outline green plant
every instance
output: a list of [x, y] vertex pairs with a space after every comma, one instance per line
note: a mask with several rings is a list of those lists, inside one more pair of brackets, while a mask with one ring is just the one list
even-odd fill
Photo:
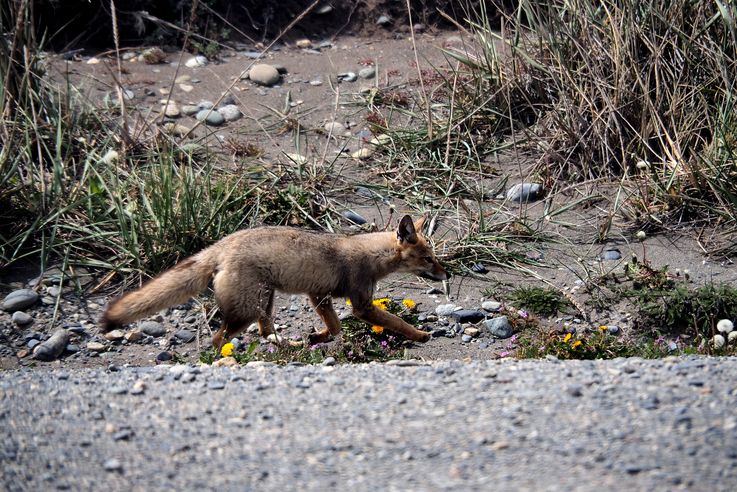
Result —
[[530, 287], [521, 287], [514, 290], [510, 293], [510, 300], [518, 307], [528, 310], [532, 313], [542, 316], [553, 316], [567, 307], [569, 303], [560, 292], [552, 288]]

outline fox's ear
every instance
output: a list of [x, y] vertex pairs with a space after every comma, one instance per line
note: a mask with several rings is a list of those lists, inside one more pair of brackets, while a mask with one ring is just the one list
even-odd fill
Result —
[[400, 243], [405, 242], [412, 244], [417, 243], [417, 234], [414, 225], [410, 216], [406, 214], [401, 220], [398, 227], [397, 232], [397, 237]]
[[422, 230], [427, 218], [425, 215], [414, 221], [414, 227], [416, 232], [421, 234]]

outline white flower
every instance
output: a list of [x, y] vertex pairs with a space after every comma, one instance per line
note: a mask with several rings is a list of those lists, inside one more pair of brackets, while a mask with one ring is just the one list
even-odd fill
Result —
[[737, 341], [737, 331], [733, 331], [728, 334], [728, 342], [731, 343]]
[[715, 335], [712, 339], [712, 344], [715, 349], [721, 349], [725, 344], [725, 340], [723, 336], [721, 335]]
[[113, 150], [110, 150], [106, 152], [106, 153], [101, 159], [102, 162], [109, 165], [113, 163], [119, 159], [119, 155], [117, 151]]
[[723, 319], [717, 322], [717, 330], [722, 333], [728, 333], [728, 334], [733, 331], [734, 327], [733, 322], [727, 319]]
[[636, 238], [641, 241], [643, 241], [646, 237], [646, 233], [643, 231], [641, 230], [636, 233]]

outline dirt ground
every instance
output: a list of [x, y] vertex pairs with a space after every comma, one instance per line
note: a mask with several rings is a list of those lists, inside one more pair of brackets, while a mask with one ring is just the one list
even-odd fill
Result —
[[[327, 44], [317, 39], [306, 49], [284, 44], [277, 45], [255, 61], [253, 45], [220, 53], [219, 60], [194, 69], [184, 66], [191, 54], [166, 53], [166, 63], [151, 65], [132, 59], [122, 61], [121, 71], [110, 55], [98, 54], [96, 64], [86, 55], [70, 59], [50, 54], [50, 76], [59, 83], [67, 78], [82, 97], [103, 108], [115, 94], [116, 79], [134, 96], [125, 104], [140, 138], [153, 138], [149, 128], [161, 128], [167, 120], [192, 130], [186, 140], [205, 145], [221, 154], [223, 164], [250, 173], [253, 169], [295, 166], [287, 154], [300, 154], [317, 166], [333, 161], [334, 179], [325, 194], [341, 209], [355, 211], [380, 228], [397, 219], [385, 201], [362, 197], [355, 187], [369, 184], [381, 189], [387, 178], [378, 176], [369, 161], [352, 160], [349, 155], [365, 146], [370, 136], [364, 100], [378, 85], [416, 94], [418, 72], [444, 68], [451, 64], [442, 49], [465, 49], [461, 35], [455, 32], [435, 31], [419, 33], [414, 43], [409, 36], [377, 38], [340, 37]], [[716, 282], [733, 283], [737, 278], [737, 270], [730, 259], [705, 256], [703, 246], [708, 239], [708, 230], [651, 235], [642, 244], [634, 239], [630, 225], [616, 220], [606, 244], [596, 244], [593, 240], [617, 191], [605, 186], [595, 189], [572, 186], [531, 204], [517, 205], [491, 200], [481, 205], [504, 217], [527, 216], [549, 240], [530, 245], [530, 253], [542, 264], [524, 273], [491, 267], [486, 275], [452, 277], [445, 293], [428, 293], [432, 287], [444, 288], [407, 275], [392, 277], [379, 284], [377, 295], [417, 300], [421, 311], [432, 313], [437, 305], [448, 303], [477, 310], [482, 302], [507, 288], [526, 284], [554, 286], [575, 298], [581, 282], [610, 271], [620, 271], [633, 254], [659, 267], [668, 265], [671, 272], [688, 271], [693, 284]], [[67, 367], [154, 364], [159, 353], [171, 349], [184, 361], [197, 361], [198, 353], [210, 343], [210, 328], [197, 301], [160, 317], [169, 334], [146, 343], [112, 344], [104, 356], [87, 356], [84, 349], [53, 362]], [[17, 340], [29, 332], [49, 333], [65, 323], [79, 324], [85, 332], [76, 343], [82, 347], [90, 340], [100, 339], [95, 323], [107, 299], [120, 293], [113, 285], [81, 299], [70, 289], [58, 303], [49, 301], [27, 311], [34, 316], [34, 323], [19, 333], [8, 313], [0, 312], [0, 324], [6, 333], [4, 342], [8, 348], [0, 361], [4, 368], [33, 363]], [[410, 357], [433, 359], [484, 359], [500, 357], [511, 342], [485, 337], [466, 343], [459, 338], [435, 337], [426, 344], [407, 348]], [[198, 125], [193, 117], [163, 118], [162, 103], [174, 101], [181, 107], [207, 100], [217, 105], [230, 95], [244, 117], [217, 127]], [[285, 337], [303, 334], [318, 326], [318, 320], [302, 297], [278, 296], [276, 321]], [[617, 324], [626, 334], [633, 314], [619, 305], [608, 309], [543, 320], [552, 327], [577, 317], [583, 325]], [[519, 157], [511, 154], [498, 160], [499, 175], [490, 179], [492, 185], [508, 178], [508, 184], [525, 181], [532, 156]], [[256, 62], [283, 67], [282, 81], [274, 87], [262, 87], [239, 77]], [[26, 288], [39, 271], [25, 267], [3, 273], [3, 295], [13, 289]], [[442, 250], [443, 239], [461, 237], [467, 224], [449, 216], [440, 219], [436, 240]], [[555, 216], [555, 220], [545, 220], [545, 214], [596, 193], [602, 200], [595, 206], [575, 206]], [[337, 75], [374, 66], [376, 76], [351, 82], [340, 81]], [[197, 333], [195, 341], [177, 344], [172, 335], [183, 327]], [[251, 143], [263, 152], [257, 157], [238, 156], [234, 149]], [[622, 255], [620, 260], [601, 260], [603, 250], [616, 246]], [[324, 127], [329, 122], [340, 122], [346, 129], [334, 135]], [[286, 129], [296, 121], [305, 130], [299, 138]], [[399, 212], [407, 209], [400, 199], [391, 200]], [[425, 327], [431, 329], [440, 322], [429, 322]], [[135, 57], [142, 49], [131, 50]], [[352, 228], [346, 220], [345, 231]]]

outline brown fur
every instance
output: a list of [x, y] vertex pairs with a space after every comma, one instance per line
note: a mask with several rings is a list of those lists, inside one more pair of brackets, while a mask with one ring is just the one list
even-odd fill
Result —
[[285, 227], [264, 227], [236, 232], [158, 276], [139, 289], [126, 294], [109, 305], [100, 322], [105, 332], [115, 326], [131, 322], [170, 306], [184, 302], [204, 289], [212, 278], [217, 302], [223, 314], [224, 323], [212, 339], [216, 348], [254, 322], [258, 322], [260, 335], [265, 337], [274, 332], [273, 300], [275, 291], [307, 294], [325, 325], [324, 330], [310, 335], [310, 343], [326, 341], [340, 332], [340, 323], [332, 305], [332, 297], [350, 298], [355, 316], [372, 324], [376, 324], [416, 341], [428, 341], [429, 333], [418, 330], [396, 316], [375, 307], [371, 302], [377, 280], [395, 272], [408, 272], [435, 280], [444, 280], [449, 276], [438, 262], [431, 248], [419, 232], [424, 222], [423, 218], [413, 224], [409, 215], [401, 220], [397, 232], [381, 232], [350, 236], [316, 233]]

